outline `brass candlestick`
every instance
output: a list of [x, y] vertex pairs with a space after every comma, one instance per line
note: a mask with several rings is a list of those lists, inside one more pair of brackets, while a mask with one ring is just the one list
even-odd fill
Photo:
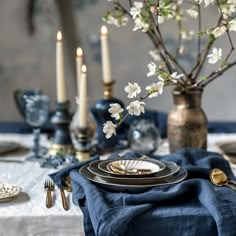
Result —
[[84, 161], [89, 159], [90, 158], [91, 146], [91, 142], [89, 136], [89, 127], [85, 127], [87, 128], [80, 128], [79, 127], [78, 132], [77, 149], [76, 156], [79, 161]]
[[55, 127], [53, 144], [52, 145], [48, 152], [49, 155], [54, 156], [58, 153], [63, 156], [75, 154], [75, 150], [73, 146], [70, 134], [69, 125], [71, 121], [71, 117], [69, 113], [69, 101], [67, 101], [63, 103], [57, 103], [56, 106], [56, 111], [54, 115], [51, 120], [52, 123]]
[[104, 99], [109, 99], [113, 97], [113, 84], [115, 84], [115, 81], [112, 81], [108, 83], [104, 82], [103, 83], [103, 93]]

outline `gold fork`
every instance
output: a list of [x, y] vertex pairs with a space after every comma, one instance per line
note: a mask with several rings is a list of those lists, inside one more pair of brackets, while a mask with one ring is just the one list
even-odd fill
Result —
[[52, 196], [51, 192], [54, 191], [54, 185], [53, 181], [49, 180], [45, 180], [44, 188], [47, 192], [46, 199], [46, 207], [48, 208], [52, 207]]

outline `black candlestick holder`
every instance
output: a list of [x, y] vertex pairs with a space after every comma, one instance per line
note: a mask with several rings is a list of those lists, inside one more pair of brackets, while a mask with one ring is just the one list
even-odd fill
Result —
[[71, 117], [69, 113], [69, 101], [67, 101], [63, 103], [57, 103], [56, 106], [56, 111], [51, 120], [52, 123], [55, 127], [53, 143], [51, 147], [48, 152], [49, 155], [52, 156], [59, 154], [63, 156], [70, 155], [74, 155], [75, 151], [74, 147], [72, 143], [69, 127], [69, 125], [71, 121]]
[[90, 133], [89, 127], [84, 127], [86, 128], [78, 128], [78, 136], [76, 148], [77, 149], [76, 154], [77, 159], [80, 161], [84, 161], [89, 159], [90, 158], [91, 148], [91, 141], [89, 137], [89, 131]]

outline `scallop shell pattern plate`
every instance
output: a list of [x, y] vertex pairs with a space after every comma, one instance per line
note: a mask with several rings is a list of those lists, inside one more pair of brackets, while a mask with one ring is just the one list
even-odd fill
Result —
[[[121, 175], [118, 173], [113, 172], [111, 166], [115, 164], [115, 165], [117, 164], [121, 166], [123, 166], [125, 171], [130, 170], [131, 170], [138, 169], [136, 170], [143, 169], [147, 169], [151, 171], [146, 173], [142, 172], [142, 175], [148, 175], [156, 173], [160, 171], [162, 171], [161, 170], [160, 166], [154, 163], [148, 161], [129, 159], [125, 159], [123, 160], [119, 160], [110, 162], [107, 166], [107, 169], [114, 174]], [[133, 173], [129, 173], [126, 175], [137, 175], [137, 173], [135, 172]]]

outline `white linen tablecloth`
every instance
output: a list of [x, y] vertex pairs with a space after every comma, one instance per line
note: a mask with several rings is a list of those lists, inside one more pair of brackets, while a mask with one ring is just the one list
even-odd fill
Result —
[[[0, 182], [14, 184], [22, 187], [22, 191], [17, 198], [10, 202], [4, 203], [0, 203], [0, 236], [39, 236], [43, 235], [48, 236], [84, 236], [83, 223], [83, 216], [81, 210], [71, 202], [72, 198], [71, 192], [66, 194], [70, 202], [70, 209], [66, 212], [62, 207], [61, 198], [59, 189], [56, 189], [53, 193], [55, 205], [49, 209], [45, 206], [46, 193], [44, 189], [44, 182], [48, 177], [49, 173], [55, 172], [55, 169], [51, 169], [41, 168], [38, 163], [36, 163], [25, 161], [25, 155], [21, 156], [16, 154], [10, 156], [0, 157]], [[236, 140], [236, 134], [210, 134], [208, 137], [208, 151], [219, 151], [214, 144], [219, 141]], [[32, 143], [32, 135], [6, 134], [0, 134], [0, 141], [15, 141], [20, 143], [25, 146], [30, 147]], [[168, 154], [168, 143], [164, 139], [156, 153], [160, 155]], [[42, 138], [42, 144], [49, 147], [49, 143], [43, 135]], [[231, 164], [231, 167], [236, 175], [236, 165]], [[20, 161], [21, 159], [22, 163], [14, 162], [14, 160]], [[5, 162], [8, 160], [12, 160], [12, 162]]]
[[[53, 192], [54, 202], [55, 203], [53, 207], [49, 209], [45, 207], [46, 194], [44, 187], [44, 181], [49, 178], [48, 174], [57, 171], [54, 169], [41, 168], [38, 163], [24, 161], [25, 156], [10, 155], [9, 157], [0, 157], [0, 182], [14, 184], [22, 187], [22, 191], [17, 198], [10, 202], [4, 203], [0, 203], [0, 236], [39, 236], [43, 235], [48, 236], [84, 236], [83, 223], [83, 215], [79, 208], [72, 203], [72, 193], [65, 193], [70, 202], [70, 209], [66, 212], [62, 206], [60, 192], [58, 188]], [[0, 140], [15, 141], [20, 143], [25, 146], [31, 146], [32, 140], [32, 135], [5, 134], [7, 135], [0, 135]], [[42, 144], [49, 146], [46, 138], [42, 136]], [[12, 160], [23, 161], [23, 163], [13, 162], [4, 162], [8, 160]]]

